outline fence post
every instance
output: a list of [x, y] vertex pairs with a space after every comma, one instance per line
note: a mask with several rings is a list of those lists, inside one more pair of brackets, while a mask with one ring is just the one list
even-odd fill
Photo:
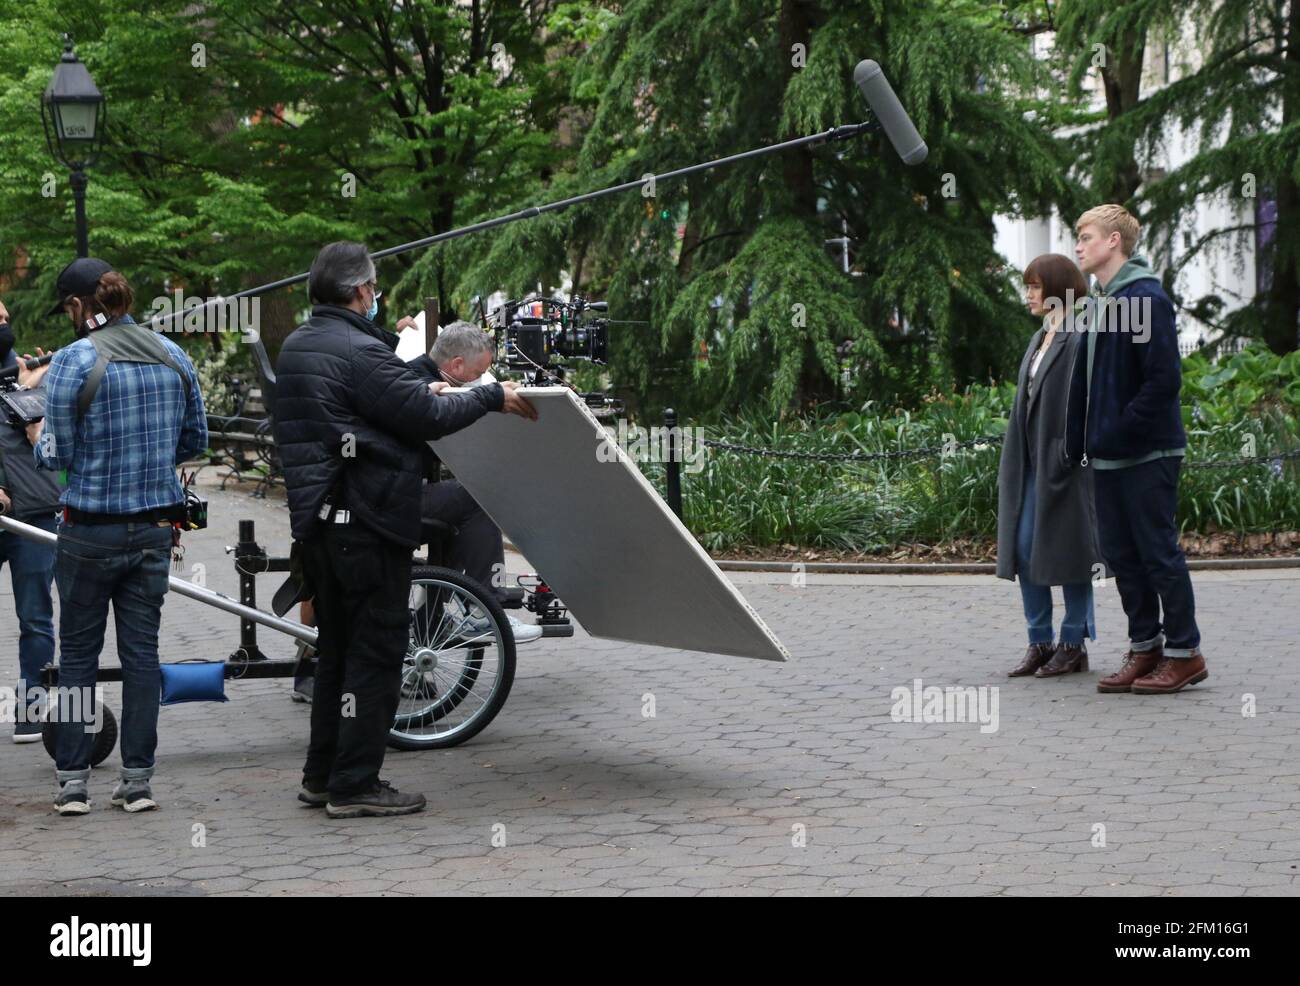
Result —
[[[239, 520], [238, 525], [239, 539], [234, 550], [235, 565], [239, 573], [240, 603], [256, 609], [256, 572], [266, 571], [266, 552], [256, 541], [253, 520]], [[257, 624], [249, 620], [240, 618], [240, 651], [244, 661], [262, 661], [268, 659], [260, 649], [257, 639]]]
[[677, 414], [673, 408], [665, 408], [663, 416], [667, 437], [668, 460], [666, 464], [666, 499], [669, 507], [680, 520], [682, 516], [682, 501], [680, 477], [680, 458], [678, 450]]

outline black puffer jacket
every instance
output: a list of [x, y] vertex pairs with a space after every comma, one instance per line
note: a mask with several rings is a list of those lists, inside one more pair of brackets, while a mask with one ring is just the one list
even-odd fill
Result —
[[288, 336], [277, 361], [277, 386], [274, 413], [274, 434], [286, 479], [293, 537], [303, 540], [319, 528], [318, 513], [328, 491], [337, 488], [333, 501], [353, 511], [355, 521], [395, 542], [414, 547], [419, 541], [423, 443], [465, 428], [487, 412], [500, 410], [505, 398], [500, 384], [479, 387], [464, 395], [432, 396], [425, 380], [395, 355], [396, 337], [350, 309], [329, 305], [316, 305], [309, 320]]

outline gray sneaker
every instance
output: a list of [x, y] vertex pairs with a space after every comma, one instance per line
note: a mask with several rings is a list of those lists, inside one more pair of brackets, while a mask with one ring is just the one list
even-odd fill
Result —
[[149, 781], [137, 780], [131, 781], [120, 781], [114, 790], [111, 799], [111, 804], [132, 813], [157, 809], [158, 805], [152, 797]]
[[326, 815], [331, 818], [351, 818], [365, 816], [390, 816], [408, 814], [423, 810], [426, 805], [425, 796], [417, 794], [403, 794], [386, 781], [381, 781], [369, 791], [348, 797], [330, 797], [326, 807]]
[[61, 815], [79, 815], [88, 813], [90, 809], [90, 802], [84, 781], [70, 781], [61, 785], [59, 793], [54, 803], [55, 810]]
[[290, 695], [291, 700], [297, 703], [311, 703], [313, 698], [314, 688], [314, 676], [309, 676], [300, 680], [296, 680]]
[[329, 795], [328, 790], [313, 790], [304, 782], [297, 797], [299, 801], [311, 808], [325, 807], [329, 801]]
[[[444, 611], [455, 622], [446, 646], [462, 646], [473, 643], [490, 644], [494, 639], [494, 623], [490, 615], [476, 607], [476, 613], [468, 613], [462, 600], [458, 597], [444, 604]], [[516, 644], [531, 642], [541, 638], [544, 632], [542, 626], [522, 622], [510, 614], [505, 614]]]

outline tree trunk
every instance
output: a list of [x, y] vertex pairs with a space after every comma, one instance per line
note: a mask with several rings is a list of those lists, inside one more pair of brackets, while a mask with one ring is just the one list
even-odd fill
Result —
[[[781, 90], [783, 94], [796, 69], [792, 63], [794, 44], [803, 44], [805, 52], [810, 52], [812, 27], [812, 4], [805, 0], [782, 0], [778, 23], [778, 31], [783, 69]], [[817, 196], [814, 181], [812, 152], [805, 146], [784, 153], [781, 157], [784, 180], [790, 191], [795, 210], [800, 216], [815, 217]]]
[[684, 284], [689, 279], [695, 259], [695, 253], [701, 241], [698, 207], [700, 199], [700, 182], [695, 176], [687, 178], [687, 196], [688, 204], [687, 215], [677, 267], [679, 282]]
[[[1142, 29], [1123, 32], [1115, 49], [1108, 49], [1106, 61], [1101, 69], [1109, 120], [1114, 121], [1138, 103], [1147, 35]], [[1134, 157], [1130, 154], [1109, 181], [1106, 188], [1107, 202], [1125, 204], [1131, 200], [1142, 180], [1139, 167]]]
[[[778, 20], [778, 32], [783, 69], [781, 91], [783, 95], [796, 69], [792, 62], [795, 44], [802, 44], [806, 54], [810, 54], [814, 4], [808, 0], [782, 0]], [[791, 206], [796, 216], [813, 222], [817, 220], [817, 191], [815, 183], [812, 152], [805, 146], [782, 154], [783, 177], [789, 193]], [[797, 406], [802, 407], [836, 397], [835, 386], [823, 369], [810, 339], [806, 339], [803, 366], [794, 397]], [[804, 303], [809, 310], [815, 309], [816, 299], [809, 298]], [[796, 135], [781, 134], [782, 138]]]
[[[299, 309], [306, 306], [305, 284], [301, 289], [297, 286], [270, 292], [257, 297], [259, 337], [273, 365], [284, 341], [298, 326], [297, 318]], [[260, 272], [255, 276], [247, 278], [245, 288], [286, 275], [269, 272]]]

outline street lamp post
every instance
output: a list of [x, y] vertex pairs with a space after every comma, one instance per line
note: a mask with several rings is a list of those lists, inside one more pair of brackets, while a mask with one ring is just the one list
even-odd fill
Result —
[[88, 257], [88, 237], [85, 210], [85, 192], [88, 182], [84, 169], [93, 163], [102, 147], [106, 120], [106, 100], [96, 86], [85, 65], [74, 54], [71, 35], [65, 34], [63, 55], [42, 98], [42, 119], [50, 152], [71, 171], [70, 182], [74, 197], [78, 257]]

